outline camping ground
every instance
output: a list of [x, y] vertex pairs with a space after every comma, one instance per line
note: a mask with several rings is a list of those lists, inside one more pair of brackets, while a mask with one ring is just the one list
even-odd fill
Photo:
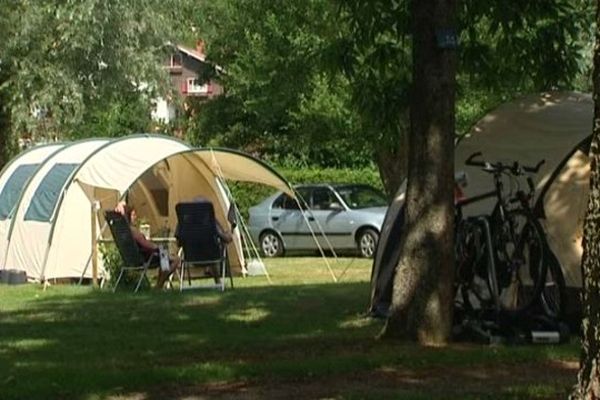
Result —
[[440, 348], [424, 348], [407, 343], [384, 342], [375, 339], [383, 322], [364, 317], [369, 295], [370, 261], [346, 258], [330, 261], [339, 281], [334, 284], [322, 258], [299, 257], [266, 260], [274, 284], [269, 285], [265, 277], [237, 278], [235, 289], [220, 293], [214, 291], [118, 293], [78, 286], [54, 285], [44, 290], [38, 285], [0, 286], [0, 391], [2, 399], [214, 399], [397, 399], [544, 399], [565, 398], [576, 377], [579, 346], [578, 341], [556, 346], [495, 346], [459, 343]]

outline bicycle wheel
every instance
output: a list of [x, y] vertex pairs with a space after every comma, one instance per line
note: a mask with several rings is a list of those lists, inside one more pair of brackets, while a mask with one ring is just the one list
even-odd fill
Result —
[[496, 271], [499, 290], [499, 301], [502, 308], [508, 312], [519, 313], [528, 309], [539, 300], [546, 274], [547, 268], [544, 258], [545, 246], [543, 231], [539, 223], [523, 210], [517, 209], [506, 212], [504, 220], [494, 226], [494, 245], [497, 262]]
[[547, 271], [544, 278], [541, 293], [541, 305], [544, 312], [548, 317], [555, 318], [561, 318], [566, 307], [567, 298], [566, 295], [566, 287], [559, 261], [549, 248], [547, 246], [546, 249]]
[[456, 270], [455, 287], [456, 293], [455, 302], [457, 306], [469, 314], [475, 313], [493, 308], [494, 300], [491, 288], [491, 279], [490, 270], [487, 264], [488, 257], [485, 243], [483, 230], [480, 224], [471, 219], [461, 222], [457, 230], [455, 241], [456, 245]]

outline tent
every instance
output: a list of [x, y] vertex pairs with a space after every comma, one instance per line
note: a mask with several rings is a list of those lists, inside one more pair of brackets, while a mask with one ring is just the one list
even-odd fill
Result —
[[[510, 162], [516, 160], [525, 165], [536, 165], [541, 159], [546, 161], [535, 178], [537, 194], [536, 209], [546, 232], [551, 249], [559, 259], [567, 287], [575, 290], [581, 287], [582, 282], [580, 268], [581, 254], [582, 224], [586, 207], [589, 179], [589, 165], [588, 154], [593, 118], [593, 101], [590, 95], [576, 92], [551, 92], [525, 96], [501, 105], [482, 118], [457, 145], [455, 153], [455, 171], [466, 171], [468, 183], [464, 190], [467, 197], [491, 190], [493, 185], [490, 175], [476, 168], [465, 166], [464, 161], [473, 153], [481, 151], [485, 160]], [[392, 203], [383, 225], [381, 237], [374, 260], [371, 281], [371, 311], [375, 313], [387, 310], [391, 297], [391, 288], [394, 268], [399, 258], [398, 244], [402, 229], [401, 213], [404, 191], [401, 187]], [[464, 211], [468, 216], [490, 212], [494, 200], [488, 200], [470, 205]]]
[[[265, 184], [293, 195], [290, 186], [276, 171], [252, 156], [229, 149], [194, 148], [174, 138], [158, 135], [133, 135], [116, 139], [94, 139], [37, 147], [18, 156], [0, 173], [0, 269], [15, 269], [25, 271], [30, 280], [45, 281], [49, 279], [91, 277], [93, 246], [97, 239], [111, 237], [103, 221], [102, 210], [111, 209], [125, 195], [151, 229], [151, 236], [164, 236], [174, 231], [176, 223], [175, 204], [201, 196], [208, 198], [215, 204], [216, 217], [225, 227], [230, 203], [227, 189], [222, 182], [227, 179]], [[230, 266], [238, 273], [245, 267], [240, 234], [236, 231], [235, 239], [229, 246]], [[102, 277], [105, 271], [99, 262], [99, 273]]]

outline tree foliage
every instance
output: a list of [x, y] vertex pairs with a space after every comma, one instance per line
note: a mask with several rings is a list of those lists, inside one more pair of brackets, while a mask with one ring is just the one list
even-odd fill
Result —
[[[226, 96], [205, 106], [194, 124], [190, 138], [199, 144], [219, 144], [240, 147], [263, 155], [325, 165], [351, 165], [375, 160], [388, 191], [393, 192], [406, 173], [406, 133], [409, 128], [408, 110], [412, 67], [410, 34], [411, 20], [407, 1], [355, 0], [332, 2], [328, 0], [313, 0], [282, 5], [279, 1], [223, 0], [214, 2], [201, 2], [195, 9], [197, 35], [207, 39], [209, 58], [226, 71], [218, 77], [227, 89]], [[461, 133], [492, 106], [522, 92], [569, 87], [581, 69], [581, 53], [589, 27], [588, 0], [560, 0], [525, 2], [484, 1], [467, 0], [460, 3], [458, 30], [460, 37], [459, 57], [458, 122]], [[492, 89], [493, 95], [481, 94]]]
[[[459, 43], [459, 67], [458, 110], [473, 109], [478, 104], [471, 100], [471, 95], [486, 90], [494, 90], [498, 102], [524, 92], [570, 87], [583, 70], [583, 51], [588, 42], [590, 22], [590, 0], [561, 0], [520, 2], [497, 0], [466, 0], [459, 3], [458, 25]], [[364, 0], [347, 0], [340, 3], [350, 34], [343, 32], [337, 45], [338, 63], [348, 75], [352, 83], [354, 103], [366, 122], [373, 128], [365, 130], [374, 134], [372, 142], [387, 150], [404, 141], [400, 138], [408, 131], [408, 106], [410, 98], [411, 67], [410, 44], [411, 19], [406, 1]], [[463, 122], [459, 114], [460, 128], [467, 129], [474, 121]], [[402, 156], [398, 148], [395, 155]]]
[[339, 73], [330, 74], [322, 60], [323, 52], [333, 39], [338, 28], [335, 24], [336, 10], [329, 1], [315, 0], [287, 3], [283, 8], [281, 2], [264, 0], [217, 1], [198, 10], [199, 35], [207, 38], [209, 59], [226, 70], [219, 78], [226, 89], [226, 96], [205, 105], [201, 111], [199, 124], [191, 136], [199, 144], [215, 143], [239, 147], [279, 160], [292, 160], [304, 164], [317, 163], [324, 166], [352, 165], [369, 163], [370, 157], [358, 129], [356, 119], [349, 103], [348, 81]]
[[583, 70], [584, 51], [588, 46], [591, 33], [592, 5], [590, 0], [561, 0], [516, 2], [512, 1], [490, 0], [484, 2], [475, 0], [464, 0], [461, 16], [461, 64], [463, 73], [467, 74], [473, 83], [496, 89], [505, 87], [514, 92], [547, 90], [558, 88], [571, 88], [574, 81]]
[[8, 76], [1, 86], [2, 93], [7, 96], [14, 132], [20, 135], [32, 135], [36, 140], [68, 137], [73, 130], [102, 109], [107, 112], [118, 103], [139, 103], [140, 98], [168, 89], [166, 75], [159, 64], [165, 52], [167, 43], [174, 38], [167, 12], [169, 1], [146, 0], [130, 0], [126, 2], [107, 2], [99, 0], [68, 0], [59, 2], [51, 0], [13, 0], [13, 7], [2, 27], [6, 40], [0, 43], [1, 70]]

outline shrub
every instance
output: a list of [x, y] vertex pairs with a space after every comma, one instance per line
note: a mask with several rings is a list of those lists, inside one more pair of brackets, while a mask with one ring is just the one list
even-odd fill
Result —
[[[105, 269], [108, 275], [107, 282], [111, 288], [116, 281], [121, 268], [124, 264], [120, 254], [114, 243], [100, 243], [99, 249]], [[131, 273], [125, 273], [121, 280], [120, 286], [128, 287], [136, 283], [135, 275]]]

